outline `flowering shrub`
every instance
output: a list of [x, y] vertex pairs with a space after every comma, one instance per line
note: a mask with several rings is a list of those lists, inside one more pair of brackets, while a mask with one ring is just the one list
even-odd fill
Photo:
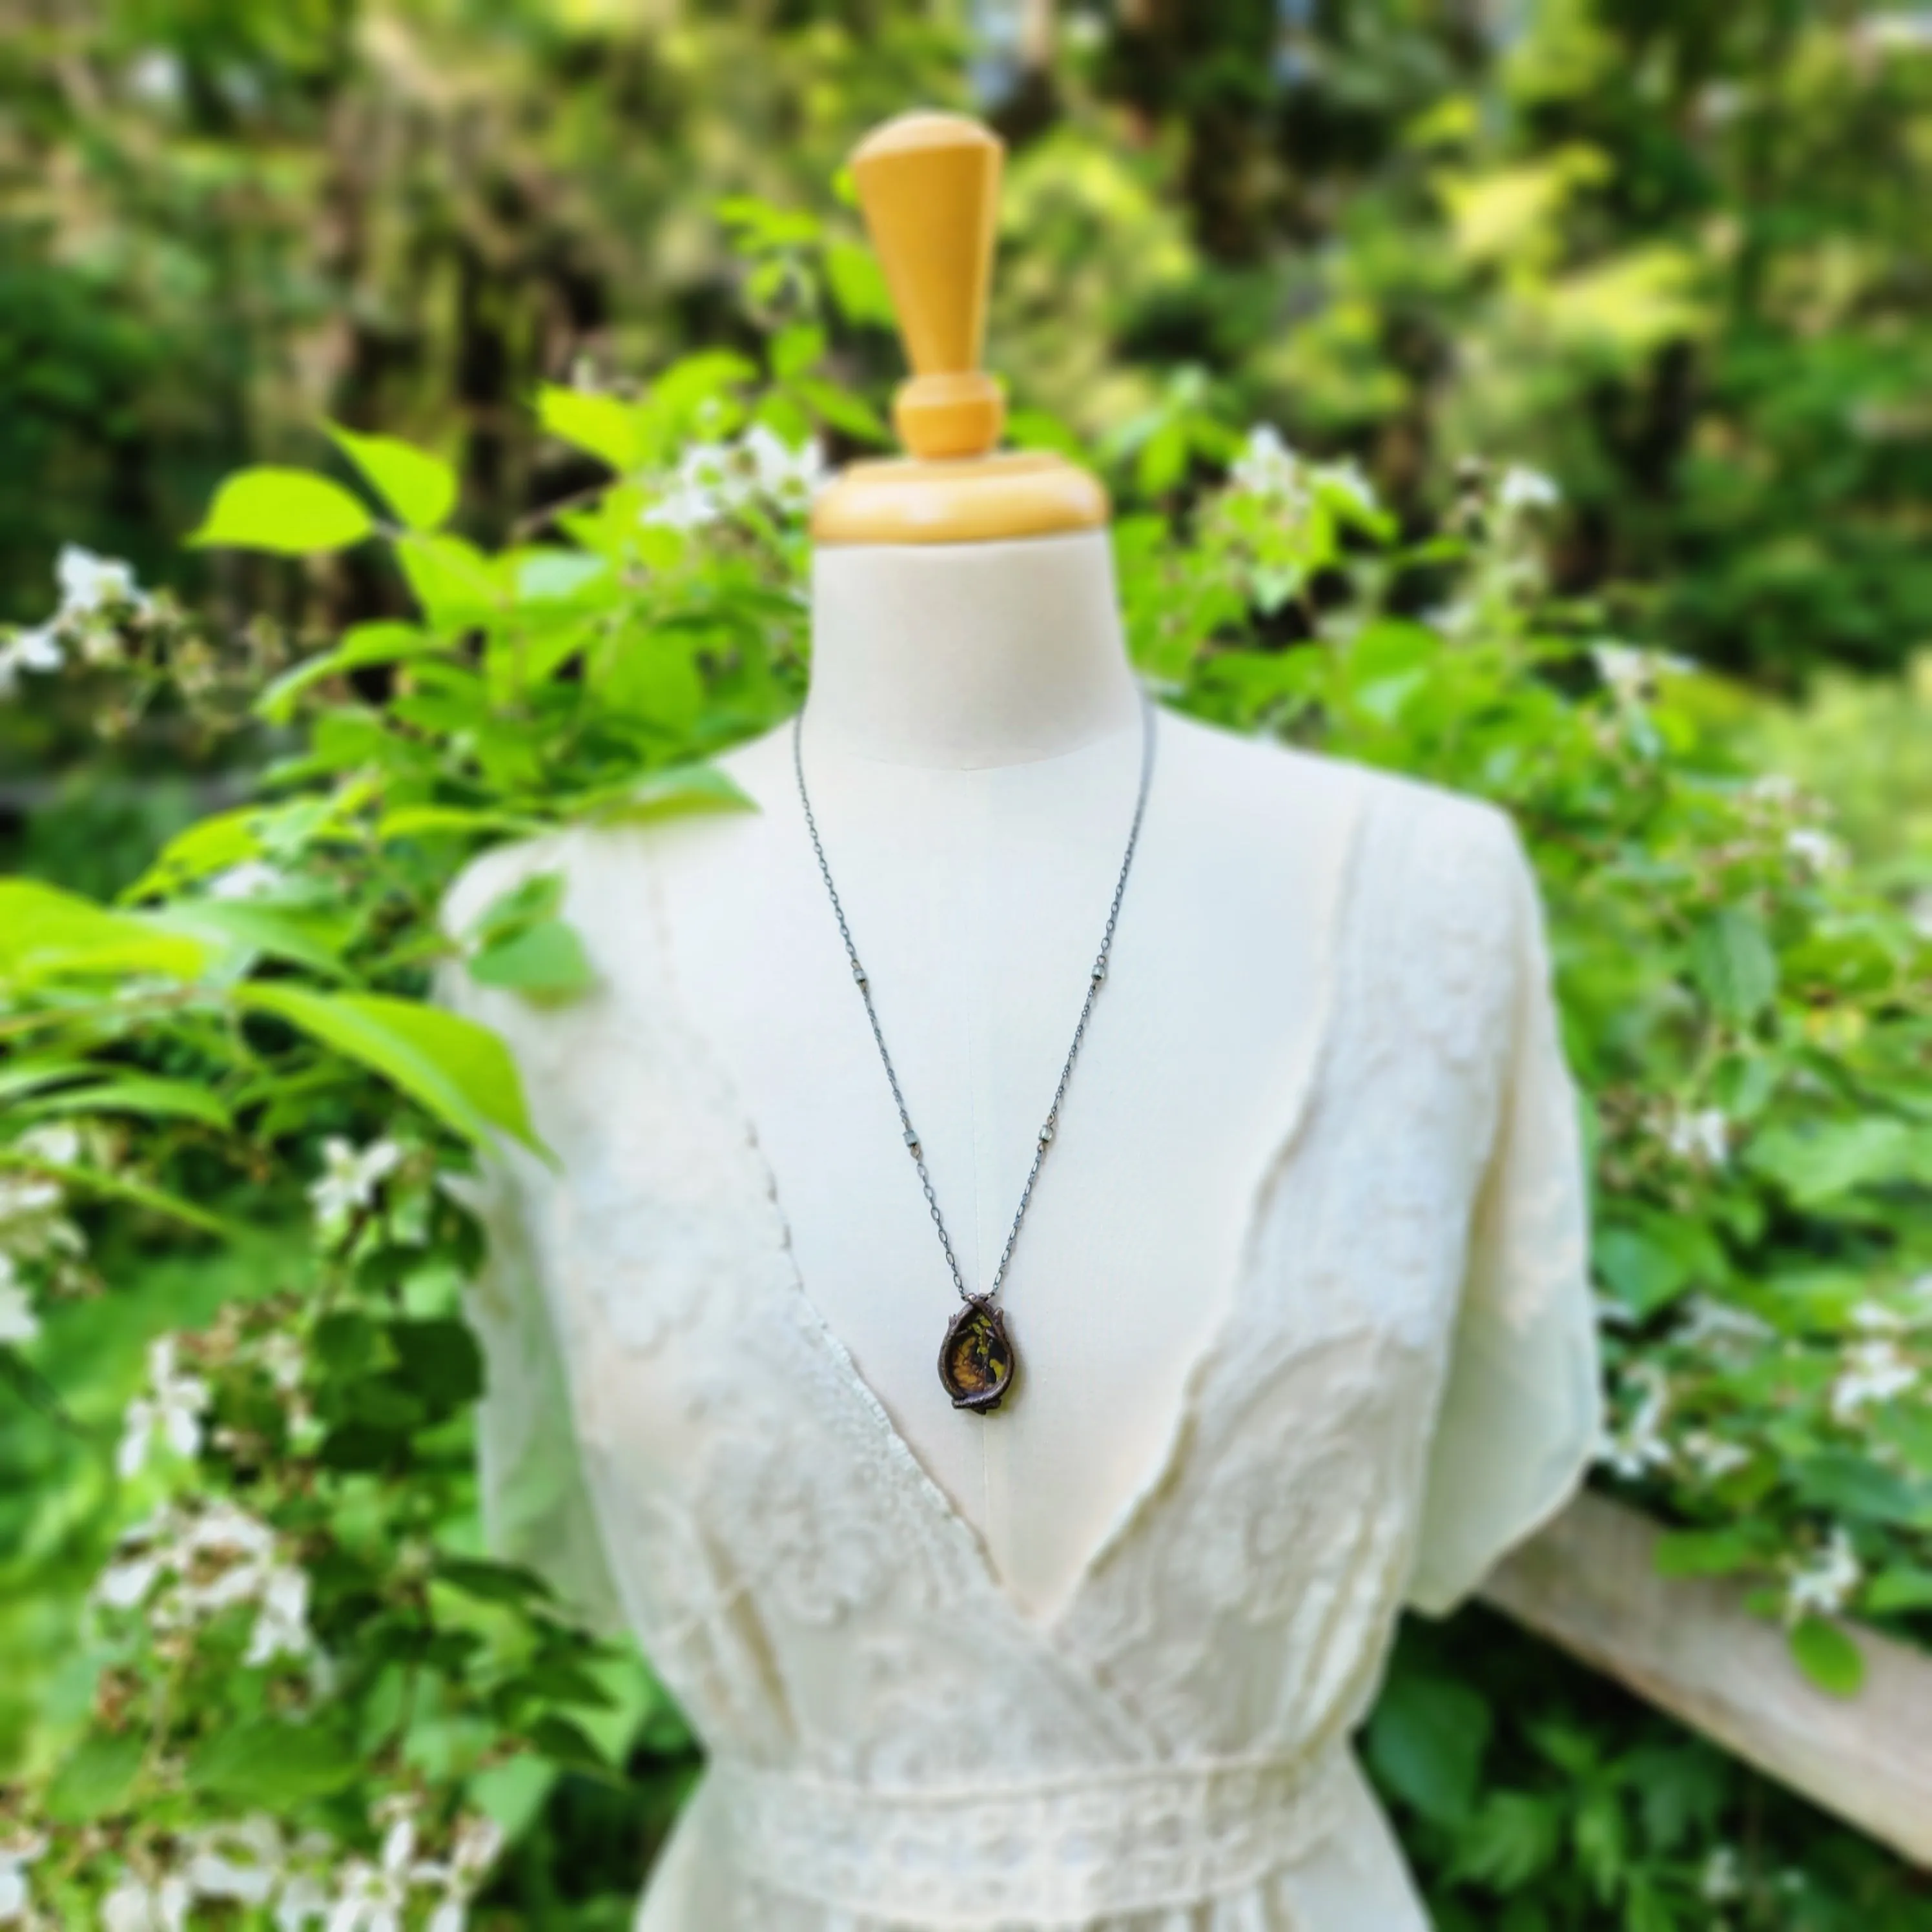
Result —
[[[481, 1381], [460, 1298], [478, 1251], [461, 1177], [479, 1138], [530, 1132], [511, 1062], [493, 1036], [424, 1002], [431, 970], [464, 971], [541, 1002], [580, 991], [588, 965], [541, 878], [452, 934], [436, 921], [444, 886], [478, 844], [557, 822], [742, 806], [704, 756], [782, 717], [804, 686], [803, 509], [821, 471], [809, 430], [825, 338], [802, 322], [773, 338], [770, 376], [736, 356], [689, 358], [636, 402], [567, 388], [542, 396], [545, 424], [610, 475], [494, 552], [452, 530], [456, 479], [436, 458], [383, 437], [336, 434], [378, 504], [318, 474], [254, 470], [224, 484], [197, 539], [302, 556], [376, 539], [412, 607], [297, 657], [261, 634], [218, 646], [98, 560], [64, 576], [62, 614], [5, 658], [22, 697], [68, 677], [117, 679], [110, 720], [164, 701], [230, 718], [247, 702], [286, 742], [251, 802], [194, 824], [109, 906], [28, 880], [0, 883], [0, 1360], [20, 1414], [2, 1441], [24, 1508], [5, 1576], [64, 1618], [11, 1723], [17, 1780], [0, 1807], [0, 1924], [382, 1928], [462, 1925], [499, 1852], [568, 1781], [614, 1786], [642, 1762], [678, 1771], [686, 1740], [642, 1660], [577, 1628], [539, 1579], [490, 1560], [476, 1521], [467, 1414]], [[1308, 464], [1270, 430], [1214, 434], [1185, 395], [1120, 454], [1165, 494], [1115, 527], [1122, 592], [1136, 660], [1158, 691], [1198, 715], [1486, 793], [1517, 814], [1549, 893], [1570, 1058], [1590, 1097], [1602, 1304], [1615, 1389], [1602, 1476], [1672, 1515], [1673, 1566], [1752, 1576], [1814, 1677], [1848, 1688], [1858, 1670], [1846, 1609], [1922, 1638], [1932, 1625], [1932, 1433], [1913, 1395], [1932, 1360], [1932, 1177], [1926, 1150], [1928, 943], [1844, 865], [1814, 800], [1725, 766], [1700, 736], [1696, 676], [1550, 598], [1538, 559], [1552, 487], [1528, 471], [1472, 467], [1446, 527], [1418, 540], [1400, 532], [1353, 465]], [[1793, 1888], [1724, 1852], [1723, 1779], [1697, 1756], [1700, 1797], [1642, 1841], [1559, 1858], [1566, 1820], [1624, 1815], [1637, 1780], [1550, 1720], [1525, 1747], [1585, 1796], [1476, 1808], [1489, 1707], [1422, 1653], [1397, 1676], [1372, 1736], [1384, 1784], [1450, 1840], [1430, 1870], [1444, 1900], [1573, 1888], [1638, 1926], [1792, 1924]]]

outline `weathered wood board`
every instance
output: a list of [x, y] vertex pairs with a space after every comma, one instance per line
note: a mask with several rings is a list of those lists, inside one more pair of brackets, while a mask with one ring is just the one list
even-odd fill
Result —
[[1652, 1560], [1658, 1528], [1638, 1511], [1588, 1493], [1498, 1566], [1482, 1594], [1490, 1604], [1910, 1860], [1932, 1868], [1932, 1655], [1856, 1626], [1846, 1627], [1865, 1657], [1865, 1682], [1856, 1696], [1842, 1700], [1814, 1688], [1792, 1662], [1780, 1629], [1742, 1607], [1742, 1589], [1719, 1580], [1661, 1578]]

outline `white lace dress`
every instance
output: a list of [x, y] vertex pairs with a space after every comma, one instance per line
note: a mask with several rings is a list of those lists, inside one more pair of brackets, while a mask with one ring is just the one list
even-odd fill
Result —
[[523, 868], [562, 868], [567, 915], [608, 974], [587, 998], [547, 1010], [449, 977], [445, 995], [511, 1040], [554, 1172], [518, 1152], [492, 1162], [482, 1191], [493, 1256], [467, 1303], [488, 1356], [480, 1456], [493, 1546], [538, 1569], [594, 1622], [631, 1630], [703, 1740], [707, 1768], [644, 1892], [638, 1932], [1418, 1932], [1428, 1921], [1348, 1743], [1373, 1699], [1398, 1612], [1447, 1609], [1575, 1486], [1598, 1434], [1599, 1399], [1575, 1097], [1556, 1036], [1536, 890], [1511, 826], [1492, 808], [1335, 761], [1300, 760], [1318, 820], [1349, 840], [1321, 1049], [1255, 1204], [1240, 1288], [1191, 1378], [1165, 1460], [1049, 1621], [1029, 1619], [1005, 1592], [976, 1532], [916, 1459], [800, 1282], [772, 1175], [714, 1049], [679, 1004], [664, 936], [639, 945], [638, 869], [652, 862], [647, 830], [574, 832], [485, 859], [452, 897], [458, 927]]

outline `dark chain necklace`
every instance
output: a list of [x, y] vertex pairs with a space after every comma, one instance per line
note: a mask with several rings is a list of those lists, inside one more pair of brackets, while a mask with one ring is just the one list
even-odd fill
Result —
[[899, 1116], [904, 1140], [915, 1164], [947, 1267], [962, 1304], [949, 1322], [939, 1354], [939, 1376], [955, 1407], [983, 1413], [996, 1409], [1011, 1387], [1018, 1360], [996, 1303], [1047, 1150], [1052, 1142], [1075, 1060], [1106, 974], [1112, 944], [1145, 810], [1153, 763], [1155, 710], [1144, 692], [1142, 695], [1143, 742], [1138, 790], [1124, 855], [1076, 1028], [991, 1286], [984, 1294], [974, 1294], [965, 1285], [875, 1009], [868, 975], [861, 962], [827, 861], [806, 788], [802, 756], [802, 709], [795, 718], [793, 732], [794, 763], [805, 822]]

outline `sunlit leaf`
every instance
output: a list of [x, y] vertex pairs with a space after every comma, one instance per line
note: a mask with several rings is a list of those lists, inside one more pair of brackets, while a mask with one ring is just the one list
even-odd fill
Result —
[[508, 1049], [495, 1033], [460, 1016], [406, 1000], [382, 995], [317, 993], [290, 986], [251, 984], [237, 989], [233, 997], [239, 1005], [286, 1019], [322, 1043], [362, 1064], [399, 1088], [464, 1137], [484, 1144], [499, 1130], [542, 1154], [529, 1118], [519, 1077]]
[[1842, 1627], [1815, 1614], [1802, 1617], [1787, 1633], [1791, 1653], [1805, 1675], [1821, 1688], [1834, 1696], [1848, 1697], [1856, 1694], [1864, 1682], [1864, 1657], [1854, 1640]]
[[202, 524], [185, 540], [193, 545], [255, 548], [291, 556], [337, 549], [358, 542], [374, 532], [375, 523], [364, 506], [340, 484], [308, 471], [266, 466], [243, 470], [223, 482]]
[[608, 396], [556, 386], [544, 386], [538, 393], [538, 418], [543, 428], [560, 440], [598, 458], [620, 475], [635, 467], [642, 456], [635, 407]]
[[86, 899], [34, 880], [0, 879], [0, 981], [26, 987], [65, 976], [154, 974], [182, 980], [194, 978], [207, 962], [210, 950], [204, 941], [164, 929], [145, 915], [108, 910]]
[[326, 424], [329, 436], [356, 466], [406, 526], [418, 531], [434, 530], [445, 521], [456, 502], [459, 484], [454, 470], [442, 459], [400, 440], [387, 436], [362, 434], [330, 422]]

